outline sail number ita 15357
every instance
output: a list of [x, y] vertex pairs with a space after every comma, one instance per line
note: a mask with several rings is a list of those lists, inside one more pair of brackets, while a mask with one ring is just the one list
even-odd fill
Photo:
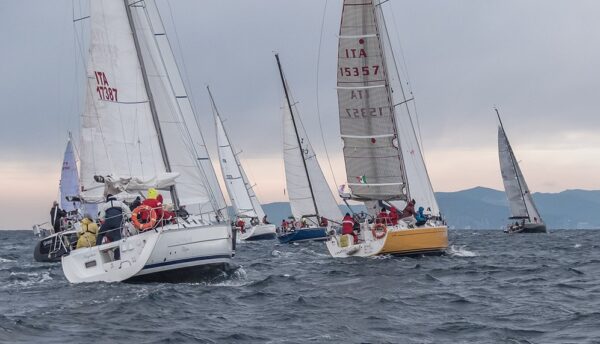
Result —
[[96, 91], [98, 95], [100, 100], [105, 101], [109, 101], [118, 102], [118, 92], [116, 88], [111, 87], [106, 76], [107, 75], [103, 72], [96, 71], [94, 72], [97, 84]]

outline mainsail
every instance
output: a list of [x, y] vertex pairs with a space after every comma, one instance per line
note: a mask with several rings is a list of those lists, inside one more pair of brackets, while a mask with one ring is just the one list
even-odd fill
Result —
[[499, 157], [502, 176], [506, 194], [508, 199], [512, 218], [518, 218], [527, 219], [531, 222], [542, 222], [540, 215], [533, 201], [533, 199], [517, 161], [498, 114], [500, 122], [498, 130], [498, 141]]
[[217, 136], [217, 140], [220, 164], [223, 176], [236, 216], [255, 218], [262, 220], [265, 214], [238, 158], [238, 154], [235, 151], [228, 136], [211, 94], [210, 96], [215, 117]]
[[388, 79], [384, 53], [377, 20], [377, 10], [373, 0], [344, 0], [339, 38], [337, 82], [341, 136], [344, 142], [343, 150], [346, 166], [347, 181], [354, 199], [366, 201], [377, 200], [385, 201], [406, 200], [409, 193], [396, 125], [395, 111]]
[[284, 89], [287, 98], [283, 107], [284, 111], [283, 121], [284, 157], [287, 191], [293, 216], [298, 219], [304, 216], [318, 216], [337, 221], [341, 218], [341, 212], [329, 187], [299, 116], [295, 110], [295, 105], [282, 71], [278, 56], [276, 56], [280, 70]]
[[86, 202], [101, 201], [105, 185], [97, 182], [94, 176], [111, 176], [113, 180], [128, 180], [133, 177], [142, 180], [166, 180], [177, 176], [175, 187], [170, 187], [172, 202], [188, 206], [188, 211], [195, 213], [215, 213], [226, 206], [198, 125], [178, 70], [154, 0], [99, 0], [90, 2], [91, 34], [88, 67], [88, 91], [86, 97], [86, 110], [83, 117], [81, 160], [83, 194]]
[[78, 170], [77, 169], [76, 158], [73, 145], [70, 139], [69, 139], [64, 155], [59, 188], [60, 198], [60, 205], [63, 210], [70, 212], [79, 208], [79, 202], [70, 201], [66, 198], [68, 197], [78, 196], [80, 191]]

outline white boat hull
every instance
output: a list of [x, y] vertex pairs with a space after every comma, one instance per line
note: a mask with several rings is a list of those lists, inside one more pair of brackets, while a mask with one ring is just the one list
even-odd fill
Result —
[[245, 233], [240, 233], [239, 238], [244, 241], [261, 240], [268, 240], [276, 238], [276, 226], [272, 224], [264, 224], [260, 225], [254, 226], [246, 230]]
[[[228, 267], [233, 256], [232, 239], [230, 227], [225, 224], [217, 224], [211, 225], [204, 223], [198, 218], [191, 218], [178, 224], [166, 226], [158, 230], [153, 230], [122, 239], [118, 242], [73, 251], [62, 259], [64, 274], [71, 283], [95, 282], [146, 281], [175, 282], [203, 277], [192, 273], [197, 270], [202, 274], [210, 267]], [[120, 246], [121, 259], [117, 261], [111, 261], [106, 252]]]

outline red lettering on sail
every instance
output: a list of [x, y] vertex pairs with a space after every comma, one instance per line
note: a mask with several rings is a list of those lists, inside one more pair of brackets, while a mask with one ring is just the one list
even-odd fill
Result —
[[98, 71], [94, 72], [96, 78], [97, 86], [96, 90], [100, 100], [105, 101], [109, 101], [118, 102], [118, 92], [116, 88], [111, 88], [108, 79], [105, 73]]

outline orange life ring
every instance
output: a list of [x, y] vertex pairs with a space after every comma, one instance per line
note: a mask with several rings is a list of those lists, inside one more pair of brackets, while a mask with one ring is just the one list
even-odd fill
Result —
[[372, 232], [373, 236], [377, 239], [381, 239], [386, 236], [387, 232], [387, 227], [386, 225], [381, 223], [376, 223], [372, 228]]
[[[156, 224], [158, 220], [156, 211], [148, 205], [140, 205], [133, 210], [132, 215], [132, 220], [134, 227], [143, 232], [153, 228]], [[144, 223], [140, 222], [138, 215], [145, 213], [149, 213], [149, 219]]]

